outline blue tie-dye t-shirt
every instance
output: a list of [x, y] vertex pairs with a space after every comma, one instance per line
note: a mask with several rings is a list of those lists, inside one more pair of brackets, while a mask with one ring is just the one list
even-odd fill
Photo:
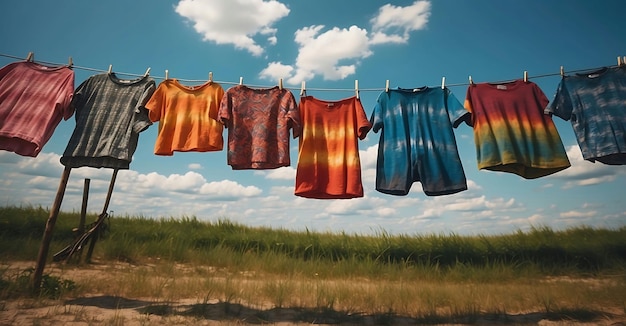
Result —
[[462, 105], [448, 89], [423, 87], [418, 89], [391, 89], [380, 94], [371, 117], [374, 132], [381, 130], [378, 151], [376, 182], [376, 189], [380, 192], [393, 195], [407, 195], [413, 182], [420, 181], [425, 194], [431, 196], [453, 194], [467, 189], [466, 179], [459, 155], [453, 129], [469, 114]]
[[612, 165], [626, 165], [626, 66], [619, 67], [605, 68], [591, 72], [563, 76], [557, 90], [553, 101], [547, 106], [546, 111], [571, 122], [574, 131], [584, 159], [592, 162], [597, 161]]

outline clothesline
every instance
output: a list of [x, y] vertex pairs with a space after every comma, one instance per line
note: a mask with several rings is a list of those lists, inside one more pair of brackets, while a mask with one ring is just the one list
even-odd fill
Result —
[[[525, 70], [524, 73], [524, 77], [528, 79], [535, 79], [562, 75], [596, 70], [607, 67], [605, 66], [574, 70], [564, 71], [561, 65], [561, 71], [557, 73], [550, 73], [528, 76]], [[378, 92], [386, 90], [386, 87], [378, 88], [359, 88], [355, 86], [354, 88], [306, 88], [307, 91], [347, 91], [354, 92], [356, 87], [357, 92], [379, 91]], [[74, 69], [103, 73], [110, 72], [107, 70], [74, 65], [70, 56], [69, 64]], [[470, 75], [468, 83], [459, 83], [445, 84], [446, 87], [470, 86], [473, 82]], [[143, 77], [149, 72], [150, 68], [144, 74], [140, 74], [121, 72], [115, 72], [116, 74], [134, 77]], [[63, 63], [56, 63], [33, 59], [32, 61], [47, 65], [58, 66], [69, 65]], [[179, 81], [193, 83], [200, 83], [206, 82], [206, 79], [199, 80], [191, 79], [175, 78]], [[617, 56], [617, 65], [613, 66], [609, 66], [609, 68], [619, 66], [626, 64], [626, 57]], [[26, 58], [0, 53], [0, 56], [18, 60], [23, 60]], [[241, 81], [239, 82], [215, 81], [216, 83], [228, 85], [239, 85]], [[273, 87], [276, 85], [258, 85], [246, 84], [247, 86], [261, 88], [266, 88]], [[520, 78], [512, 79], [490, 82], [491, 83], [505, 83], [514, 81]], [[167, 78], [163, 76], [150, 76], [154, 79], [159, 79], [164, 80]], [[29, 55], [32, 55], [32, 51]], [[437, 86], [429, 86], [433, 87]]]

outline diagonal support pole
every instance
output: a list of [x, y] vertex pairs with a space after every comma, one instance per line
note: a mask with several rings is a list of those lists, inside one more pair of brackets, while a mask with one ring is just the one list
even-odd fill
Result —
[[[103, 219], [107, 217], [107, 212], [110, 202], [118, 170], [119, 169], [114, 169], [109, 186], [103, 210], [99, 217]], [[100, 232], [100, 226], [94, 232], [92, 236], [89, 248], [85, 258], [85, 262], [91, 262], [91, 259], [96, 242]]]
[[69, 178], [71, 169], [70, 167], [65, 167], [62, 175], [53, 206], [48, 218], [41, 245], [39, 251], [37, 261], [32, 280], [33, 292], [39, 293], [41, 286], [42, 277], [45, 266], [48, 253], [55, 225], [60, 209]]

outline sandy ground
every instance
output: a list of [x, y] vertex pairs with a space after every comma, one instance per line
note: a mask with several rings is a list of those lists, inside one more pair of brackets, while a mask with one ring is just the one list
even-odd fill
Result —
[[[419, 325], [420, 321], [410, 317], [379, 315], [350, 315], [342, 312], [328, 311], [323, 312], [302, 308], [255, 308], [237, 304], [214, 301], [198, 303], [197, 299], [181, 300], [174, 302], [160, 302], [153, 298], [127, 298], [101, 294], [93, 294], [74, 298], [67, 298], [60, 300], [49, 300], [24, 298], [0, 301], [0, 325], [212, 325], [384, 325]], [[579, 320], [537, 312], [529, 312], [518, 314], [496, 315], [480, 315], [474, 320], [460, 320], [437, 325], [574, 325], [597, 325], [626, 326], [626, 317], [624, 311], [616, 308], [613, 312], [585, 316]], [[77, 268], [64, 271], [64, 278], [69, 279], [75, 277], [89, 277], [90, 269]], [[32, 262], [11, 262], [10, 268], [23, 268], [32, 267]], [[83, 273], [83, 275], [72, 275], [72, 273]]]

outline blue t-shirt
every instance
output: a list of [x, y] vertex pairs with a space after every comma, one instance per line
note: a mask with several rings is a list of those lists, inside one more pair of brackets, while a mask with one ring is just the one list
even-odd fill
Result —
[[376, 180], [376, 191], [393, 195], [407, 195], [413, 182], [420, 181], [425, 194], [431, 196], [453, 194], [467, 189], [466, 179], [459, 155], [453, 130], [470, 114], [448, 89], [423, 87], [418, 89], [391, 89], [380, 94], [371, 117], [374, 132], [382, 130], [379, 141]]
[[621, 67], [603, 68], [597, 71], [569, 76], [563, 76], [556, 92], [554, 99], [545, 109], [545, 113], [551, 113], [571, 122], [574, 131], [584, 159], [594, 162], [596, 160], [603, 163], [613, 165], [626, 165], [626, 65]]

